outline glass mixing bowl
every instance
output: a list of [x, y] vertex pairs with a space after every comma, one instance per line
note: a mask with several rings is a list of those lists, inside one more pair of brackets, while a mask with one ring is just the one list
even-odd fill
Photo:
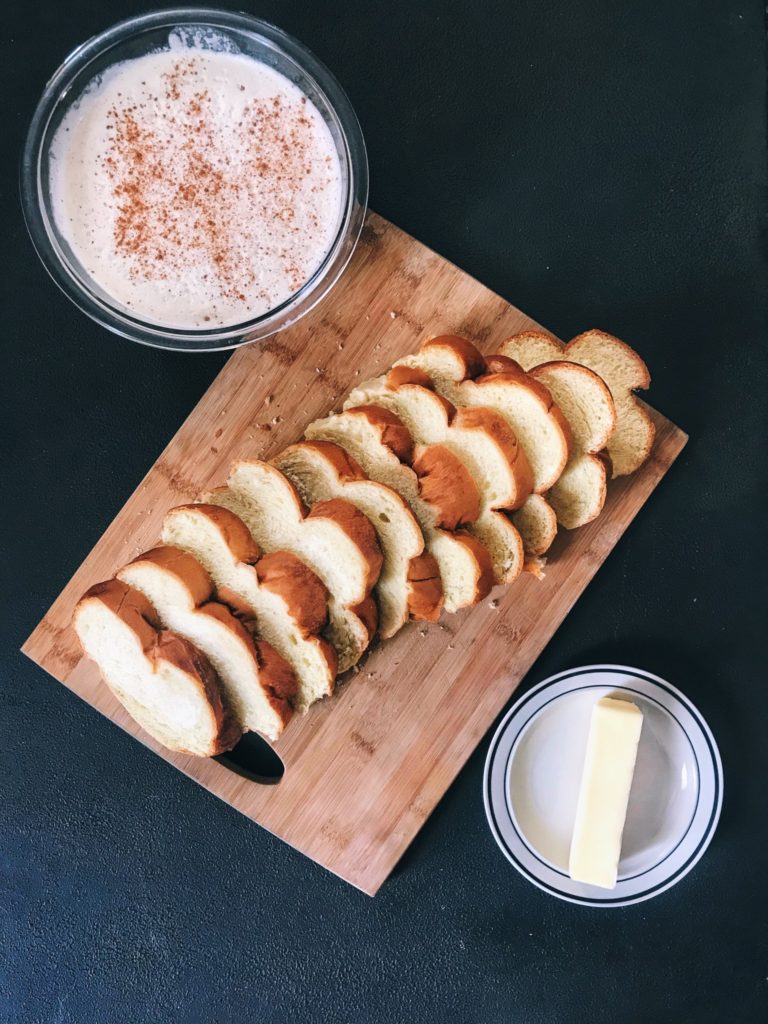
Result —
[[[206, 8], [176, 8], [138, 16], [119, 23], [73, 50], [49, 81], [34, 114], [23, 151], [21, 170], [22, 205], [29, 233], [40, 258], [55, 282], [82, 311], [114, 333], [150, 346], [185, 351], [207, 351], [232, 348], [268, 337], [298, 320], [327, 295], [345, 269], [357, 243], [367, 207], [368, 171], [364, 139], [352, 106], [334, 76], [302, 44], [274, 26], [249, 15]], [[310, 279], [282, 304], [253, 319], [231, 326], [208, 329], [176, 329], [141, 319], [106, 294], [88, 275], [55, 224], [50, 195], [50, 148], [57, 128], [68, 111], [93, 79], [112, 65], [167, 47], [170, 34], [180, 32], [198, 40], [211, 30], [239, 52], [277, 69], [304, 92], [325, 119], [337, 149], [342, 177], [342, 205], [337, 233], [328, 253]]]

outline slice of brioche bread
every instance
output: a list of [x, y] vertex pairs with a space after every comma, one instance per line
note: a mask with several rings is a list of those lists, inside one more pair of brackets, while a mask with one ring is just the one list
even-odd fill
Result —
[[332, 693], [337, 669], [337, 655], [331, 644], [318, 634], [326, 626], [328, 618], [328, 593], [323, 583], [309, 567], [290, 552], [278, 551], [262, 557], [246, 525], [229, 509], [209, 504], [191, 504], [171, 509], [165, 516], [162, 532], [163, 543], [188, 552], [205, 568], [215, 585], [218, 597], [241, 614], [258, 638], [269, 642], [291, 666], [297, 678], [296, 708], [304, 712], [312, 702]]
[[[545, 555], [554, 541], [557, 531], [556, 511], [543, 495], [532, 494], [521, 508], [511, 514], [511, 518], [522, 539], [526, 556], [532, 556], [532, 563], [538, 575], [541, 556]], [[527, 557], [526, 568], [530, 568]]]
[[424, 553], [424, 538], [415, 517], [402, 497], [386, 485], [368, 479], [359, 464], [339, 445], [326, 441], [305, 441], [290, 446], [271, 461], [291, 481], [307, 506], [334, 498], [346, 499], [366, 516], [376, 532], [383, 557], [382, 569], [375, 589], [379, 611], [379, 634], [385, 639], [394, 635], [409, 618], [436, 620], [442, 607], [442, 590], [437, 567], [429, 555]]
[[532, 488], [535, 493], [544, 493], [552, 487], [566, 465], [570, 444], [570, 432], [567, 422], [546, 388], [518, 368], [510, 367], [503, 373], [489, 373], [484, 357], [465, 339], [448, 336], [426, 341], [417, 353], [398, 361], [395, 366], [405, 365], [423, 370], [429, 376], [437, 391], [456, 406], [485, 406], [498, 412], [506, 420], [527, 458], [532, 474]]
[[279, 736], [291, 715], [291, 701], [296, 695], [296, 678], [288, 663], [265, 641], [256, 641], [227, 607], [211, 600], [213, 589], [211, 579], [197, 560], [189, 554], [174, 547], [161, 546], [141, 555], [118, 572], [118, 579], [142, 593], [152, 605], [163, 625], [194, 644], [206, 655], [218, 674], [230, 705], [245, 729], [257, 731], [273, 740]]
[[[461, 465], [460, 469], [468, 472], [477, 489], [480, 505], [477, 514], [463, 520], [467, 531], [480, 540], [491, 553], [496, 583], [510, 583], [521, 573], [524, 562], [523, 543], [517, 530], [507, 517], [494, 513], [495, 508], [521, 508], [531, 491], [531, 473], [526, 457], [505, 420], [493, 410], [481, 407], [465, 407], [458, 410], [445, 398], [436, 393], [424, 371], [400, 365], [387, 375], [360, 385], [353, 391], [345, 404], [345, 409], [367, 404], [388, 409], [402, 420], [416, 443], [448, 451]], [[437, 491], [448, 492], [454, 485], [451, 478], [456, 471], [448, 458], [442, 458], [445, 477]]]
[[[511, 367], [503, 374], [489, 373], [485, 358], [474, 345], [461, 337], [445, 336], [426, 341], [417, 352], [398, 361], [394, 366], [415, 368], [425, 373], [437, 391], [457, 407], [486, 407], [501, 415], [511, 429], [527, 459], [532, 475], [532, 487], [535, 495], [545, 493], [559, 477], [566, 465], [570, 449], [570, 433], [567, 422], [544, 386], [515, 367]], [[556, 515], [544, 499], [534, 500], [533, 494], [510, 518], [520, 534], [525, 552], [538, 557], [549, 548], [556, 534]]]
[[365, 406], [315, 421], [307, 428], [306, 437], [311, 440], [327, 440], [339, 445], [358, 463], [368, 477], [392, 488], [405, 500], [421, 527], [428, 551], [435, 559], [440, 571], [446, 611], [452, 612], [481, 600], [490, 590], [493, 580], [491, 557], [487, 549], [473, 537], [461, 531], [455, 532], [444, 527], [446, 523], [459, 523], [476, 514], [479, 499], [474, 485], [459, 463], [454, 477], [449, 471], [450, 486], [439, 486], [441, 462], [439, 452], [422, 449], [416, 452], [409, 431], [394, 413], [381, 407]]
[[412, 367], [398, 366], [382, 377], [364, 383], [353, 389], [343, 408], [365, 405], [377, 405], [391, 410], [407, 427], [415, 443], [424, 445], [441, 444], [453, 452], [468, 468], [480, 492], [484, 507], [515, 509], [521, 507], [532, 490], [532, 475], [526, 456], [505, 419], [494, 410], [477, 406], [457, 409], [451, 402], [434, 391], [429, 377], [421, 370]]
[[137, 723], [158, 742], [169, 749], [198, 756], [214, 756], [232, 748], [242, 735], [242, 727], [224, 703], [221, 684], [208, 660], [189, 642], [169, 631], [161, 629], [154, 609], [144, 596], [117, 579], [94, 585], [80, 600], [74, 612], [73, 625], [84, 653], [96, 663], [105, 682]]
[[[416, 446], [411, 464], [417, 476], [420, 497], [432, 509], [438, 527], [451, 531], [460, 528], [479, 542], [490, 556], [493, 578], [496, 583], [510, 583], [521, 573], [524, 563], [523, 542], [517, 529], [506, 515], [484, 506], [480, 491], [470, 470], [453, 450], [442, 444]], [[373, 410], [378, 406], [359, 407]]]
[[[587, 367], [565, 360], [547, 362], [531, 368], [529, 374], [544, 384], [567, 419], [571, 430], [572, 442], [569, 460], [564, 471], [548, 494], [548, 499], [556, 512], [559, 524], [569, 529], [580, 527], [596, 518], [602, 510], [606, 496], [607, 460], [599, 455], [609, 442], [616, 423], [615, 407], [610, 391], [602, 379]], [[502, 372], [512, 361], [506, 353], [509, 349], [525, 354], [525, 344], [519, 344], [516, 339], [510, 339], [514, 344], [508, 348], [502, 345], [501, 353], [488, 359], [489, 368]]]
[[377, 611], [370, 593], [379, 576], [383, 559], [375, 532], [367, 518], [352, 503], [336, 498], [316, 503], [308, 515], [294, 486], [275, 466], [255, 460], [245, 460], [233, 464], [226, 488], [215, 489], [206, 496], [207, 502], [229, 508], [245, 523], [256, 542], [264, 552], [287, 550], [305, 562], [322, 581], [329, 593], [329, 623], [327, 635], [337, 652], [339, 672], [343, 672], [355, 664], [367, 647], [376, 629]]
[[578, 336], [565, 345], [543, 332], [527, 332], [510, 339], [502, 345], [502, 350], [527, 368], [549, 361], [564, 359], [585, 366], [601, 377], [610, 390], [615, 404], [616, 426], [607, 446], [614, 477], [628, 475], [637, 470], [650, 455], [655, 436], [655, 426], [644, 403], [635, 397], [634, 391], [647, 389], [650, 385], [650, 376], [647, 366], [637, 353], [622, 341], [600, 330], [590, 330]]

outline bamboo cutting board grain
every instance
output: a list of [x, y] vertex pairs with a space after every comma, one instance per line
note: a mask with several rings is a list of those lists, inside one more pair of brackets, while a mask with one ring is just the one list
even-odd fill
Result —
[[505, 336], [538, 326], [497, 295], [377, 215], [370, 213], [352, 264], [333, 293], [300, 323], [261, 344], [241, 348], [234, 354], [23, 647], [24, 652], [82, 698], [218, 796], [325, 867], [372, 895], [376, 892], [518, 684], [686, 442], [686, 434], [656, 412], [657, 440], [650, 460], [635, 476], [612, 482], [603, 515], [586, 528], [559, 536], [542, 582], [527, 575], [470, 610], [444, 617], [438, 625], [411, 624], [390, 641], [378, 644], [334, 696], [291, 722], [276, 746], [286, 768], [280, 784], [268, 787], [237, 775], [220, 763], [166, 752], [141, 732], [112, 696], [93, 665], [82, 658], [69, 621], [79, 596], [93, 583], [110, 577], [121, 565], [157, 541], [165, 511], [224, 480], [233, 457], [270, 457], [301, 436], [305, 424], [337, 407], [356, 382], [379, 373], [428, 336], [444, 333], [464, 334], [491, 352]]

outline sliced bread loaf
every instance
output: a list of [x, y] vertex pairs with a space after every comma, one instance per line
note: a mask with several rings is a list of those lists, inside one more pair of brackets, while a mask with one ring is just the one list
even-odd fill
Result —
[[206, 498], [209, 503], [229, 508], [245, 523], [259, 547], [267, 553], [279, 550], [292, 552], [315, 572], [329, 592], [329, 616], [328, 637], [337, 651], [339, 671], [344, 671], [356, 663], [368, 645], [376, 628], [377, 609], [369, 593], [378, 579], [383, 559], [375, 532], [367, 518], [352, 503], [336, 498], [316, 503], [308, 514], [294, 486], [275, 466], [254, 459], [234, 463], [226, 487], [213, 490]]
[[232, 748], [241, 736], [243, 728], [225, 704], [221, 684], [207, 658], [189, 642], [169, 631], [160, 629], [156, 611], [143, 595], [117, 579], [92, 586], [79, 602], [74, 612], [73, 625], [85, 654], [97, 664], [105, 682], [137, 723], [158, 742], [169, 749], [198, 756], [214, 756]]
[[[427, 375], [417, 368], [398, 366], [387, 375], [360, 385], [353, 391], [345, 404], [346, 408], [370, 404], [385, 408], [395, 413], [408, 428], [415, 442], [447, 449], [470, 475], [477, 488], [480, 500], [479, 514], [465, 522], [467, 531], [478, 538], [491, 552], [496, 583], [510, 583], [521, 573], [524, 561], [523, 545], [518, 531], [506, 516], [494, 513], [499, 508], [515, 509], [522, 506], [531, 491], [531, 472], [526, 457], [509, 426], [499, 413], [484, 407], [464, 407], [458, 410], [444, 397], [435, 392]], [[446, 489], [452, 485], [446, 480]]]
[[479, 497], [475, 486], [465, 469], [452, 455], [436, 446], [415, 450], [409, 430], [393, 412], [376, 406], [364, 406], [315, 421], [306, 430], [307, 439], [330, 441], [340, 446], [356, 460], [368, 477], [389, 486], [404, 499], [421, 527], [428, 551], [434, 558], [439, 568], [446, 610], [451, 612], [481, 600], [489, 591], [494, 580], [490, 554], [480, 541], [455, 527], [465, 521], [475, 518], [479, 509]]
[[[529, 374], [544, 384], [567, 419], [571, 430], [572, 443], [568, 463], [548, 495], [548, 500], [556, 511], [559, 524], [569, 529], [580, 527], [597, 517], [603, 508], [606, 494], [607, 460], [599, 454], [610, 441], [616, 422], [615, 408], [611, 393], [602, 378], [586, 367], [566, 360], [546, 362], [531, 368]], [[511, 361], [507, 353], [513, 351], [518, 355], [527, 356], [526, 343], [514, 337], [502, 345], [501, 354], [488, 359], [490, 369], [502, 371]], [[532, 334], [520, 337], [534, 339]], [[538, 349], [536, 340], [531, 343]]]
[[256, 641], [229, 609], [222, 604], [211, 601], [213, 590], [211, 579], [197, 560], [189, 554], [174, 547], [161, 546], [143, 554], [118, 572], [118, 579], [142, 593], [152, 605], [163, 625], [191, 642], [205, 654], [215, 669], [224, 687], [228, 701], [244, 728], [260, 732], [272, 741], [279, 736], [291, 714], [291, 703], [296, 693], [296, 678], [288, 663], [265, 641]]
[[637, 390], [646, 390], [650, 384], [650, 375], [647, 366], [637, 353], [622, 341], [600, 330], [590, 330], [576, 337], [566, 345], [541, 332], [528, 332], [507, 340], [502, 347], [503, 351], [517, 360], [526, 368], [550, 361], [564, 359], [586, 366], [602, 378], [610, 390], [615, 404], [616, 424], [607, 446], [614, 477], [627, 475], [637, 470], [650, 455], [655, 435], [655, 426], [645, 405], [633, 394]]
[[438, 569], [431, 555], [424, 553], [424, 538], [415, 517], [402, 497], [390, 487], [368, 479], [359, 464], [339, 445], [326, 441], [305, 441], [290, 446], [273, 459], [273, 463], [294, 485], [307, 506], [339, 497], [351, 503], [366, 516], [376, 532], [383, 557], [382, 569], [375, 589], [379, 611], [379, 634], [385, 639], [394, 635], [409, 618], [436, 620], [442, 607], [442, 591]]
[[[532, 475], [532, 487], [535, 495], [544, 494], [552, 487], [567, 463], [570, 446], [570, 432], [567, 422], [544, 385], [525, 374], [519, 367], [510, 366], [502, 373], [489, 373], [485, 358], [468, 340], [452, 336], [445, 336], [426, 341], [417, 353], [407, 356], [394, 365], [416, 368], [426, 373], [436, 390], [456, 406], [486, 407], [500, 414], [511, 429], [527, 459]], [[545, 501], [529, 499], [510, 516], [521, 535], [526, 553], [537, 556], [543, 554], [551, 544], [556, 533], [556, 517]]]
[[262, 557], [246, 525], [229, 509], [209, 504], [193, 504], [174, 508], [165, 515], [161, 540], [193, 555], [207, 571], [216, 586], [218, 597], [240, 613], [258, 637], [270, 643], [291, 666], [297, 678], [296, 709], [303, 711], [312, 703], [332, 692], [337, 669], [337, 655], [332, 645], [319, 634], [328, 622], [328, 593], [323, 583], [307, 565], [290, 552], [276, 551]]

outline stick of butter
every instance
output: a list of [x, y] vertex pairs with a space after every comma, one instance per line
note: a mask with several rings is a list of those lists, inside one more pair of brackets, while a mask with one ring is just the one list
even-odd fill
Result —
[[616, 885], [622, 838], [643, 718], [642, 711], [632, 702], [609, 697], [599, 699], [593, 709], [569, 857], [569, 874], [572, 879], [593, 885], [611, 889]]

